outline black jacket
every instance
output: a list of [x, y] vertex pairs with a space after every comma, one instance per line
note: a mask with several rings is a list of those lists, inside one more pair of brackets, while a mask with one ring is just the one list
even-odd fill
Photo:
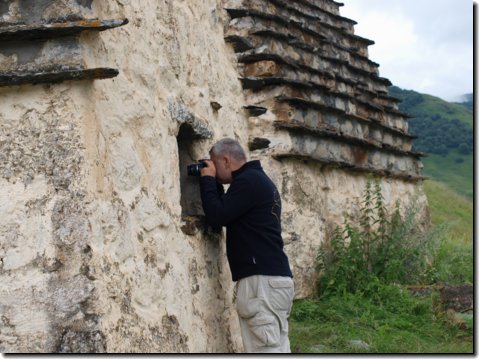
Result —
[[232, 173], [233, 181], [226, 193], [223, 193], [223, 186], [217, 183], [214, 177], [208, 176], [201, 177], [200, 181], [201, 195], [203, 207], [208, 223], [214, 227], [227, 226], [227, 254], [233, 281], [253, 275], [292, 276], [287, 257], [283, 250], [283, 241], [281, 235], [281, 200], [278, 190], [270, 179], [264, 172], [259, 160], [248, 162]]

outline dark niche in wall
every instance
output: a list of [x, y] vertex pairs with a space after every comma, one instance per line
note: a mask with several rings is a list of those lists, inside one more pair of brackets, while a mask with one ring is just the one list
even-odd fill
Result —
[[181, 197], [182, 217], [193, 216], [202, 216], [204, 215], [201, 202], [200, 193], [199, 178], [194, 176], [187, 176], [187, 165], [193, 164], [200, 159], [194, 159], [193, 150], [199, 138], [195, 133], [191, 125], [184, 123], [180, 127], [177, 137], [177, 141], [179, 154], [180, 180], [181, 190]]
[[181, 100], [173, 98], [168, 98], [168, 110], [171, 116], [172, 120], [179, 124], [177, 136], [177, 142], [179, 158], [179, 165], [180, 187], [181, 193], [180, 198], [182, 223], [181, 230], [188, 235], [195, 235], [199, 233], [213, 235], [212, 233], [221, 233], [221, 229], [210, 229], [207, 225], [201, 202], [200, 191], [200, 180], [198, 176], [187, 176], [187, 166], [196, 163], [203, 158], [208, 157], [208, 155], [198, 151], [204, 146], [204, 141], [213, 139], [213, 133], [209, 126], [207, 121], [193, 113]]

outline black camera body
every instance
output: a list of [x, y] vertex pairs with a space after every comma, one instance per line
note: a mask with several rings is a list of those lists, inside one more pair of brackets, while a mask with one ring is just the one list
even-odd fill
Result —
[[187, 165], [187, 175], [190, 176], [200, 176], [200, 170], [205, 167], [207, 167], [207, 165], [205, 161], [207, 159], [202, 159], [197, 162], [197, 163], [189, 165]]

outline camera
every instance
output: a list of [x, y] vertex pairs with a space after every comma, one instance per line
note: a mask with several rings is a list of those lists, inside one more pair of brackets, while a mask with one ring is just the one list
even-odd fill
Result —
[[187, 165], [187, 175], [190, 176], [200, 176], [200, 170], [205, 167], [207, 167], [207, 165], [205, 161], [207, 159], [202, 159], [197, 162], [197, 163], [189, 165]]

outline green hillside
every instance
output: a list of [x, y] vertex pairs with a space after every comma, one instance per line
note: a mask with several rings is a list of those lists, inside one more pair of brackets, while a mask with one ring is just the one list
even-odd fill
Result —
[[402, 100], [399, 106], [401, 110], [417, 117], [438, 118], [446, 120], [451, 120], [458, 119], [462, 122], [473, 127], [473, 119], [471, 105], [474, 102], [469, 98], [467, 98], [465, 103], [456, 103], [448, 102], [432, 95], [424, 94], [411, 90], [405, 90], [395, 86], [391, 86], [389, 89], [389, 94]]
[[434, 154], [429, 155], [429, 157], [423, 159], [424, 169], [423, 173], [430, 177], [433, 179], [446, 183], [452, 189], [470, 199], [473, 199], [473, 154], [465, 155], [461, 154], [457, 151], [452, 151], [445, 156]]
[[473, 238], [473, 202], [459, 195], [443, 183], [431, 180], [424, 182], [424, 189], [427, 196], [433, 225], [437, 226], [442, 225], [447, 226], [447, 237], [453, 240], [456, 244], [463, 245], [470, 245]]
[[393, 86], [389, 89], [391, 95], [402, 100], [399, 106], [400, 110], [414, 116], [409, 121], [409, 131], [418, 137], [413, 144], [414, 150], [424, 152], [429, 156], [423, 159], [424, 165], [423, 174], [431, 177], [436, 180], [444, 182], [450, 187], [467, 198], [473, 198], [473, 116], [470, 98], [467, 94], [466, 103], [452, 103], [430, 95], [420, 93], [410, 90], [404, 90]]

